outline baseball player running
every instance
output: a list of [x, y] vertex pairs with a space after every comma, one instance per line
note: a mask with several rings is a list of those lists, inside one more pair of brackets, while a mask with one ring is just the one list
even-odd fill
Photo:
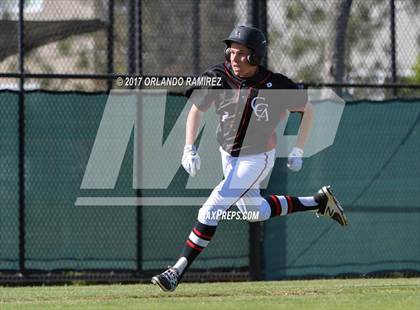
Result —
[[288, 100], [295, 101], [294, 106], [286, 108], [292, 112], [302, 112], [303, 116], [296, 145], [289, 154], [287, 166], [293, 171], [299, 171], [302, 166], [303, 148], [311, 126], [313, 113], [311, 104], [307, 102], [306, 92], [284, 75], [270, 71], [261, 65], [267, 49], [266, 37], [258, 28], [239, 26], [234, 28], [225, 42], [225, 62], [211, 67], [204, 76], [221, 77], [223, 85], [206, 89], [198, 96], [194, 96], [193, 89], [186, 92], [193, 104], [187, 118], [186, 129], [186, 139], [182, 161], [182, 166], [191, 176], [195, 176], [200, 167], [200, 158], [194, 145], [202, 114], [213, 105], [219, 118], [217, 137], [220, 148], [224, 178], [214, 189], [209, 197], [199, 211], [197, 221], [190, 234], [179, 258], [175, 264], [162, 273], [152, 278], [152, 283], [157, 285], [164, 291], [174, 291], [186, 270], [211, 241], [217, 229], [219, 218], [208, 216], [218, 211], [227, 211], [235, 204], [241, 212], [257, 211], [258, 218], [253, 221], [264, 221], [277, 216], [283, 216], [300, 211], [314, 211], [336, 221], [343, 226], [347, 226], [347, 219], [340, 204], [328, 186], [323, 186], [315, 195], [307, 197], [297, 197], [273, 194], [262, 198], [260, 191], [260, 184], [269, 174], [274, 165], [276, 140], [274, 129], [280, 121], [280, 115], [284, 115], [285, 107], [272, 100], [266, 100], [258, 95], [268, 89], [279, 90], [293, 90], [295, 95]]

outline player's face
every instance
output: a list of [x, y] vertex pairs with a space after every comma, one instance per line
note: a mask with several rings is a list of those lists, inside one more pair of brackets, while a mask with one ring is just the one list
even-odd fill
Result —
[[258, 67], [249, 64], [247, 57], [250, 51], [246, 46], [236, 43], [232, 43], [230, 47], [231, 52], [230, 57], [232, 69], [237, 76], [246, 78], [253, 76], [256, 72]]

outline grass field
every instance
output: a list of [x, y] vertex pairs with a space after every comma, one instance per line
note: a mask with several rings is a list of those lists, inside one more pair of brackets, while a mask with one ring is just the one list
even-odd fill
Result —
[[420, 310], [420, 278], [414, 278], [408, 279], [402, 278], [394, 279], [356, 279], [293, 281], [191, 284], [181, 284], [175, 293], [163, 293], [156, 287], [148, 284], [130, 285], [88, 285], [21, 287], [0, 287], [0, 309], [55, 309], [59, 308], [90, 309], [192, 309], [196, 310], [213, 309], [217, 310], [226, 309], [335, 309], [385, 309]]

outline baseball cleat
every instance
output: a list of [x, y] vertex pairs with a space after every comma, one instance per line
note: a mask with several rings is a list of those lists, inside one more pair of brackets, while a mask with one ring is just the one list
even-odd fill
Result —
[[317, 210], [317, 215], [322, 215], [330, 218], [338, 222], [343, 227], [348, 225], [348, 221], [346, 215], [345, 217], [344, 211], [341, 205], [337, 199], [333, 194], [330, 186], [323, 186], [318, 192], [319, 195], [324, 197], [326, 202], [324, 206], [320, 207], [318, 211]]
[[151, 281], [154, 284], [159, 286], [162, 290], [166, 292], [170, 292], [175, 290], [177, 286], [179, 281], [180, 275], [177, 269], [169, 267], [167, 270], [160, 274], [153, 277]]

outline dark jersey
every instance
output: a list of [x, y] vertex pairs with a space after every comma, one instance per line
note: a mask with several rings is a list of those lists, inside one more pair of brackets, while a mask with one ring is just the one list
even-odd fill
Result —
[[188, 89], [186, 94], [197, 108], [202, 111], [207, 111], [213, 104], [219, 119], [219, 125], [217, 131], [217, 140], [223, 149], [234, 157], [263, 153], [276, 147], [276, 141], [275, 128], [287, 109], [301, 108], [306, 104], [307, 98], [306, 91], [302, 89], [295, 83], [284, 75], [272, 72], [261, 66], [256, 75], [248, 79], [241, 79], [233, 74], [230, 63], [226, 62], [212, 67], [203, 74], [204, 76], [221, 78], [222, 86], [202, 87], [195, 91], [196, 88]]

